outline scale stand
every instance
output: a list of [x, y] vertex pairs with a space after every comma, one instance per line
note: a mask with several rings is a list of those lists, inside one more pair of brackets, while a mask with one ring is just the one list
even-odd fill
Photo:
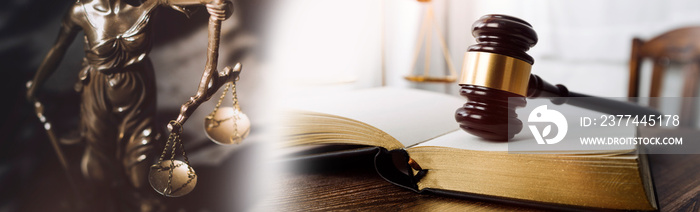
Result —
[[[417, 0], [424, 4], [424, 16], [420, 28], [418, 38], [416, 43], [411, 68], [408, 75], [404, 77], [407, 80], [415, 82], [428, 82], [449, 83], [456, 82], [457, 74], [454, 68], [444, 37], [435, 20], [433, 6], [431, 0]], [[430, 61], [431, 39], [433, 34], [433, 30], [440, 42], [442, 52], [449, 70], [449, 75], [439, 77], [430, 75]], [[416, 75], [413, 73], [415, 68], [422, 45], [420, 44], [425, 41], [425, 53], [424, 72], [420, 75]]]

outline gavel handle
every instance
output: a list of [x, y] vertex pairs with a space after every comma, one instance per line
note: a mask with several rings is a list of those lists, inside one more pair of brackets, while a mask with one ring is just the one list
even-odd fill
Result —
[[[530, 76], [528, 88], [528, 98], [547, 97], [552, 97], [552, 103], [559, 105], [564, 103], [612, 115], [636, 115], [640, 116], [647, 115], [653, 115], [658, 116], [662, 114], [651, 108], [645, 107], [634, 103], [623, 101], [618, 101], [610, 99], [592, 96], [575, 92], [571, 92], [562, 84], [553, 85], [543, 80], [538, 75], [531, 74]], [[576, 97], [574, 98], [567, 98], [569, 97]], [[579, 97], [586, 97], [584, 98], [577, 98]]]

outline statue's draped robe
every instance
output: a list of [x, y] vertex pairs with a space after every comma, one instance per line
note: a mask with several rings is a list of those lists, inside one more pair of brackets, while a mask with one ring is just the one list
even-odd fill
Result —
[[[148, 169], [156, 153], [156, 142], [159, 138], [159, 128], [154, 126], [156, 106], [155, 76], [151, 62], [147, 55], [151, 48], [149, 19], [153, 8], [139, 8], [140, 15], [134, 24], [124, 32], [111, 34], [104, 29], [109, 23], [88, 5], [77, 2], [73, 10], [73, 19], [78, 19], [85, 32], [85, 56], [82, 69], [79, 75], [80, 80], [76, 88], [82, 94], [80, 131], [87, 144], [81, 167], [83, 173], [89, 180], [106, 185], [130, 185], [136, 188], [146, 187]], [[120, 22], [118, 18], [110, 21]]]

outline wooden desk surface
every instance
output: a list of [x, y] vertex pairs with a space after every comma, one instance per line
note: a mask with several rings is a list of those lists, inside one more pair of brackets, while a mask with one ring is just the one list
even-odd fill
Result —
[[[287, 170], [279, 187], [283, 189], [279, 196], [270, 201], [272, 207], [286, 211], [341, 210], [370, 210], [374, 211], [417, 210], [434, 210], [441, 211], [450, 209], [455, 210], [498, 210], [537, 211], [543, 209], [533, 208], [525, 208], [517, 206], [448, 197], [429, 194], [420, 194], [401, 188], [386, 181], [378, 176], [371, 165], [371, 158], [355, 158], [349, 161], [329, 161], [299, 170]], [[661, 211], [700, 211], [700, 206], [697, 202], [700, 198], [700, 155], [651, 155], [649, 157]]]

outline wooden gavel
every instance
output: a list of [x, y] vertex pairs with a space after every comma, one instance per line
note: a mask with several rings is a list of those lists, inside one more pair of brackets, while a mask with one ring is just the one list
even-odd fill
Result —
[[[523, 125], [515, 111], [516, 107], [524, 107], [526, 103], [525, 97], [531, 98], [542, 97], [560, 97], [550, 99], [556, 105], [565, 103], [613, 115], [660, 115], [660, 113], [652, 109], [628, 102], [618, 101], [571, 92], [563, 85], [553, 85], [543, 80], [539, 76], [529, 73], [535, 60], [525, 52], [538, 43], [537, 35], [530, 24], [520, 19], [504, 15], [484, 15], [472, 25], [472, 35], [476, 38], [477, 44], [470, 46], [465, 56], [462, 71], [460, 95], [468, 99], [467, 103], [456, 111], [455, 117], [461, 128], [469, 133], [489, 140], [506, 141], [521, 131]], [[587, 98], [566, 98], [568, 97], [589, 97]]]

